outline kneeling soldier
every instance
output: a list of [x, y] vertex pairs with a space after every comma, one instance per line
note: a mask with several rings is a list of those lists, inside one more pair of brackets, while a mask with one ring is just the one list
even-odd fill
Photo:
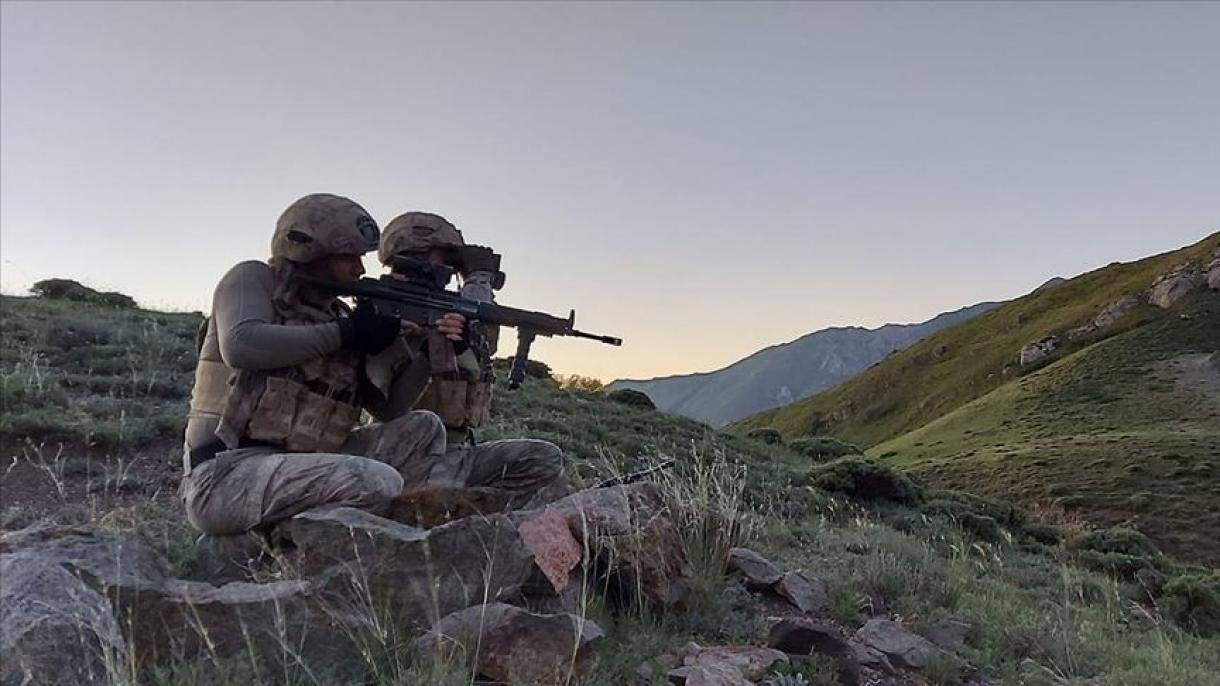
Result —
[[[532, 505], [564, 496], [569, 491], [565, 478], [541, 478], [553, 473], [554, 465], [564, 462], [561, 448], [547, 441], [531, 439], [510, 439], [476, 443], [474, 430], [488, 421], [494, 378], [491, 361], [499, 339], [499, 327], [472, 321], [463, 338], [446, 337], [437, 332], [416, 329], [408, 333], [407, 341], [427, 358], [429, 378], [414, 409], [431, 411], [439, 416], [447, 429], [449, 470], [453, 479], [476, 487], [494, 482], [514, 484], [524, 496], [533, 490]], [[460, 295], [473, 300], [493, 301], [498, 266], [489, 249], [466, 245], [461, 232], [445, 218], [428, 212], [407, 212], [387, 223], [379, 248], [379, 257], [383, 264], [391, 267], [391, 257], [402, 253], [437, 264], [446, 264], [457, 269], [462, 281]]]
[[[354, 282], [364, 273], [360, 256], [378, 246], [378, 226], [364, 209], [347, 198], [317, 193], [298, 200], [281, 215], [274, 234], [269, 262], [245, 261], [232, 268], [218, 284], [200, 353], [185, 439], [184, 474], [181, 492], [189, 521], [209, 534], [234, 534], [257, 529], [315, 507], [345, 505], [385, 514], [403, 489], [436, 482], [454, 486], [448, 475], [444, 426], [434, 413], [409, 410], [418, 398], [419, 357], [406, 348], [398, 320], [359, 306], [353, 312], [332, 295], [294, 279], [298, 274], [338, 282]], [[448, 314], [434, 327], [443, 336], [460, 340], [466, 322], [459, 314]], [[381, 385], [370, 383], [369, 364], [393, 371]], [[357, 428], [364, 409], [378, 422]], [[554, 464], [550, 478], [558, 478], [562, 466]]]

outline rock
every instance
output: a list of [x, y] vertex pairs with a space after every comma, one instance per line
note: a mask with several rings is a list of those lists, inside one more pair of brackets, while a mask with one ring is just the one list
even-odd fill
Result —
[[1140, 304], [1139, 298], [1132, 296], [1126, 296], [1104, 307], [1099, 314], [1095, 316], [1091, 323], [1093, 329], [1107, 327], [1115, 322], [1128, 312], [1136, 307]]
[[678, 668], [681, 664], [681, 658], [671, 653], [663, 653], [641, 664], [636, 671], [637, 680], [641, 685], [648, 684], [654, 684], [660, 676]]
[[788, 656], [775, 649], [743, 646], [703, 647], [691, 642], [682, 651], [682, 666], [668, 672], [669, 681], [680, 684], [714, 686], [729, 686], [750, 685], [762, 679], [779, 663], [788, 663]]
[[768, 636], [768, 646], [792, 655], [825, 655], [837, 661], [839, 682], [845, 686], [854, 686], [859, 683], [860, 673], [855, 651], [851, 643], [838, 628], [829, 623], [805, 618], [790, 617], [783, 619], [773, 626]]
[[24, 530], [0, 537], [0, 550], [13, 551], [6, 554], [57, 570], [73, 580], [69, 588], [81, 584], [92, 594], [72, 590], [73, 605], [65, 610], [70, 615], [83, 613], [94, 618], [95, 596], [107, 605], [109, 620], [121, 627], [127, 643], [122, 653], [141, 663], [193, 658], [252, 654], [268, 665], [287, 659], [298, 660], [316, 673], [350, 669], [361, 662], [345, 633], [337, 628], [307, 581], [285, 581], [268, 584], [234, 583], [219, 587], [206, 583], [167, 578], [160, 556], [138, 537], [100, 532], [74, 527], [44, 527]]
[[1027, 366], [1038, 362], [1050, 355], [1060, 345], [1060, 338], [1057, 336], [1049, 336], [1026, 345], [1019, 351], [1019, 364], [1022, 366]]
[[428, 486], [404, 491], [394, 501], [388, 518], [398, 522], [422, 528], [432, 528], [467, 516], [504, 512], [510, 504], [512, 497], [502, 491], [490, 488], [460, 488]]
[[744, 577], [747, 586], [754, 589], [769, 587], [782, 579], [783, 573], [772, 563], [760, 554], [744, 548], [731, 548], [728, 554], [728, 572], [740, 574]]
[[195, 543], [196, 555], [202, 576], [209, 582], [219, 584], [235, 581], [253, 581], [254, 571], [268, 567], [273, 562], [267, 541], [260, 535], [251, 532], [243, 534], [219, 536], [205, 534], [198, 537]]
[[554, 509], [548, 508], [541, 513], [523, 522], [519, 527], [518, 531], [525, 545], [533, 554], [535, 564], [549, 581], [556, 592], [562, 592], [569, 584], [569, 575], [580, 563], [583, 558], [583, 550], [580, 544], [573, 536], [563, 515]]
[[963, 646], [974, 627], [970, 621], [961, 617], [954, 616], [935, 623], [924, 633], [924, 637], [946, 651], [955, 652]]
[[354, 597], [363, 605], [371, 601], [418, 628], [430, 627], [444, 615], [481, 603], [516, 595], [532, 569], [532, 558], [511, 520], [502, 514], [465, 518], [428, 530], [411, 527], [351, 507], [301, 513], [276, 528], [275, 537], [289, 540], [296, 549], [295, 560], [303, 577], [319, 577], [328, 593], [338, 597]]
[[[628, 595], [642, 594], [643, 599], [664, 606], [676, 605], [685, 598], [687, 566], [680, 536], [665, 512], [665, 505], [655, 485], [646, 481], [627, 485], [585, 490], [566, 497], [547, 506], [563, 516], [574, 537], [599, 558], [616, 586]], [[520, 522], [532, 517], [533, 513], [513, 513]]]
[[1210, 289], [1215, 290], [1220, 290], [1220, 258], [1216, 258], [1210, 264], [1207, 273], [1207, 284]]
[[471, 607], [444, 617], [432, 631], [415, 641], [416, 649], [426, 654], [443, 656], [456, 649], [466, 656], [473, 656], [474, 669], [482, 676], [502, 683], [567, 684], [587, 670], [591, 644], [603, 636], [604, 632], [592, 621], [571, 614], [539, 615], [501, 602]]
[[825, 608], [828, 603], [828, 585], [825, 580], [808, 575], [802, 571], [793, 571], [787, 573], [773, 586], [774, 590], [803, 612], [814, 612]]
[[1149, 292], [1149, 301], [1154, 305], [1167, 310], [1189, 293], [1208, 281], [1210, 277], [1206, 277], [1202, 274], [1185, 267], [1181, 267], [1158, 278]]
[[906, 630], [894, 621], [881, 618], [873, 618], [858, 630], [855, 637], [858, 642], [881, 653], [894, 665], [901, 668], [922, 669], [939, 660], [955, 660], [957, 659], [926, 639]]
[[107, 682], [105, 654], [120, 664], [125, 663], [126, 645], [107, 599], [55, 562], [32, 552], [15, 552], [0, 555], [0, 660], [0, 684], [39, 684], [73, 686], [77, 684]]

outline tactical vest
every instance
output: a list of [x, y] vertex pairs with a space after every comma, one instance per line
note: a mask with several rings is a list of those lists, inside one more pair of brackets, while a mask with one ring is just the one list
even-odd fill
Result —
[[[221, 361], [201, 359], [197, 365], [191, 407], [192, 411], [220, 415], [220, 422], [216, 434], [230, 450], [252, 441], [274, 445], [292, 452], [334, 452], [340, 448], [359, 421], [361, 409], [356, 402], [361, 355], [348, 351], [341, 351], [294, 367], [272, 370], [233, 370]], [[286, 286], [292, 266], [272, 265], [276, 268], [275, 323], [286, 325], [307, 325], [334, 321], [344, 307], [336, 300], [322, 307], [311, 305]]]
[[467, 349], [460, 355], [455, 355], [452, 343], [438, 334], [430, 332], [427, 336], [428, 355], [432, 370], [429, 383], [413, 409], [431, 411], [438, 415], [447, 428], [462, 430], [480, 427], [489, 420], [492, 385], [490, 374], [479, 361], [474, 349]]

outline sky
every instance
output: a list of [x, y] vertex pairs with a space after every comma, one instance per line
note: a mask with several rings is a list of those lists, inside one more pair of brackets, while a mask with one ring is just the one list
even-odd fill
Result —
[[762, 348], [829, 326], [916, 322], [978, 301], [1015, 298], [1049, 279], [1179, 248], [1220, 228], [1220, 3], [519, 3], [92, 3], [0, 3], [0, 283], [5, 293], [21, 293], [38, 278], [63, 277], [130, 294], [149, 308], [207, 311], [216, 280], [239, 260], [267, 258], [275, 219], [294, 199], [314, 191], [349, 195], [383, 224], [408, 209], [438, 212], [458, 224], [469, 240], [501, 251], [508, 278], [500, 303], [561, 314], [576, 308], [579, 328], [624, 337], [622, 349], [576, 339], [539, 339], [534, 353], [561, 373], [636, 378], [717, 369]]

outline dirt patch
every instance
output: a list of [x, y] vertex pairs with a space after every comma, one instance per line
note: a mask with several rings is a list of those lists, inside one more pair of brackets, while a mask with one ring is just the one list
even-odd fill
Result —
[[1182, 355], [1160, 363], [1156, 366], [1157, 370], [1166, 373], [1180, 390], [1199, 395], [1214, 407], [1220, 408], [1220, 352]]
[[180, 453], [180, 443], [167, 441], [122, 449], [99, 450], [93, 447], [70, 443], [16, 440], [6, 436], [0, 442], [0, 522], [7, 528], [19, 527], [36, 519], [57, 518], [68, 509], [99, 513], [144, 501], [176, 503], [176, 491], [181, 472], [180, 462], [175, 461], [175, 455]]

